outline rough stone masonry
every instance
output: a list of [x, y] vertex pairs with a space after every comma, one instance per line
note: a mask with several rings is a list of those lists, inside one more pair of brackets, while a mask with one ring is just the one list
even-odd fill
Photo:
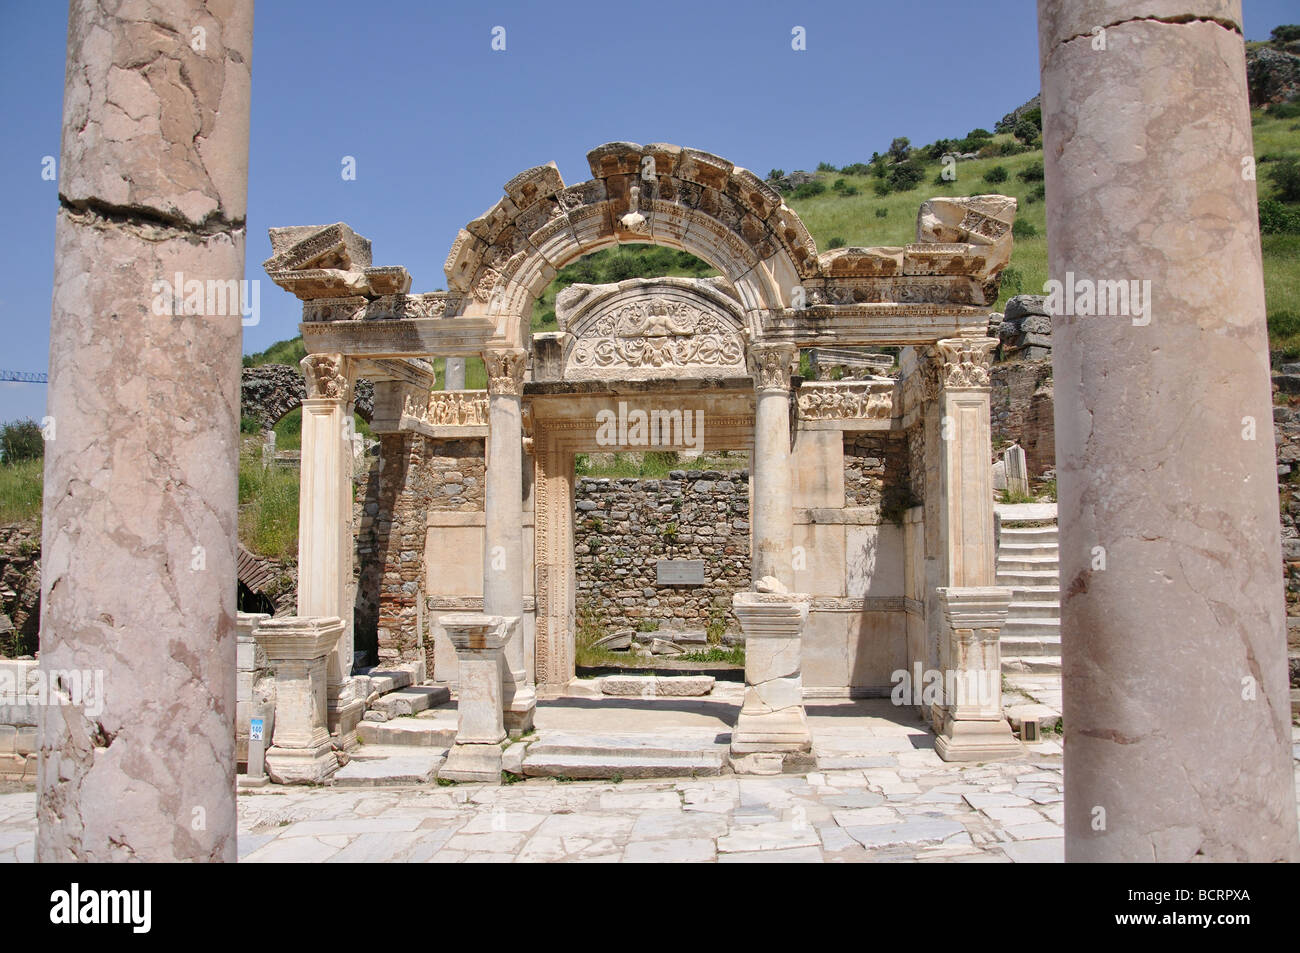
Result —
[[232, 314], [157, 314], [154, 282], [182, 273], [188, 281], [239, 281], [243, 276], [253, 4], [180, 0], [124, 5], [74, 0], [70, 7], [51, 334], [49, 408], [43, 506], [42, 669], [103, 671], [104, 707], [94, 718], [68, 696], [44, 709], [41, 721], [37, 855], [40, 861], [232, 861], [236, 858], [234, 789], [236, 488], [241, 332], [238, 301]]

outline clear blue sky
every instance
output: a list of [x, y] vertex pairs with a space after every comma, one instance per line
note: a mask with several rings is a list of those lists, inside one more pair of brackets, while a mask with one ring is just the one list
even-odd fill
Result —
[[[260, 0], [256, 12], [253, 66], [247, 277], [263, 279], [260, 326], [245, 328], [245, 353], [295, 335], [300, 303], [265, 280], [260, 263], [270, 254], [267, 227], [345, 221], [373, 241], [375, 264], [403, 264], [413, 273], [415, 292], [443, 287], [442, 264], [459, 227], [495, 203], [506, 180], [524, 168], [554, 160], [570, 184], [590, 177], [584, 154], [605, 141], [669, 142], [709, 150], [757, 172], [864, 161], [899, 135], [920, 144], [992, 123], [1039, 91], [1035, 9], [1033, 0], [881, 0], [578, 2], [451, 3], [444, 0]], [[5, 212], [0, 249], [0, 368], [46, 371], [57, 185], [40, 177], [42, 156], [59, 154], [67, 7], [56, 0], [4, 0], [0, 34], [0, 97], [4, 117], [0, 169]], [[1245, 0], [1246, 37], [1263, 40], [1276, 24], [1300, 20], [1293, 0]], [[0, 383], [0, 421], [43, 414], [46, 386]], [[807, 50], [791, 50], [791, 29], [806, 27]], [[356, 181], [340, 177], [344, 155], [357, 158]], [[492, 28], [506, 27], [506, 51], [491, 50]]]

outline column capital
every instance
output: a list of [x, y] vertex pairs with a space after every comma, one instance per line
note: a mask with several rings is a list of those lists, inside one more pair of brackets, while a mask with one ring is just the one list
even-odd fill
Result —
[[317, 353], [308, 355], [299, 362], [306, 384], [306, 398], [322, 398], [346, 401], [351, 400], [353, 383], [351, 377], [348, 358], [339, 353]]
[[748, 346], [749, 370], [754, 379], [756, 390], [760, 392], [789, 391], [791, 386], [792, 366], [797, 359], [798, 353], [797, 346], [790, 342], [754, 342]]
[[954, 338], [940, 340], [925, 350], [925, 375], [938, 387], [946, 390], [968, 388], [987, 388], [990, 384], [990, 370], [992, 353], [998, 343], [996, 339], [985, 337], [971, 338]]
[[490, 395], [519, 395], [526, 365], [527, 351], [521, 348], [493, 348], [482, 351], [482, 357], [486, 367], [488, 379], [488, 391]]

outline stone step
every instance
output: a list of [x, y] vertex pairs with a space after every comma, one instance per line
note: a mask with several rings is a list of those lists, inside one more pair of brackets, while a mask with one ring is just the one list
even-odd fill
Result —
[[1029, 557], [1041, 557], [1055, 560], [1059, 559], [1059, 547], [1054, 543], [1028, 543], [1024, 544], [1018, 543], [1009, 544], [1005, 542], [997, 547], [997, 556], [1002, 557], [1018, 558]]
[[1042, 657], [1046, 656], [1059, 658], [1061, 651], [1060, 639], [1044, 638], [1022, 635], [1004, 635], [1000, 637], [1000, 649], [1004, 658], [1009, 657]]
[[455, 710], [448, 710], [449, 718], [432, 719], [423, 717], [408, 717], [398, 718], [385, 722], [363, 721], [358, 724], [357, 733], [364, 746], [439, 747], [446, 748], [454, 744], [457, 728]]
[[1001, 572], [1038, 571], [1059, 570], [1059, 560], [1054, 557], [1031, 557], [1007, 556], [999, 553], [996, 562], [996, 569]]
[[1044, 586], [1017, 586], [1013, 587], [1012, 603], [1029, 604], [1050, 604], [1059, 608], [1060, 600], [1059, 587], [1054, 585]]
[[1046, 527], [1011, 527], [1003, 526], [1000, 531], [1000, 541], [1004, 543], [1034, 543], [1038, 542], [1056, 544], [1059, 537], [1058, 529], [1054, 526]]
[[1057, 601], [1018, 601], [1013, 594], [1013, 600], [1009, 606], [1008, 619], [1053, 619], [1059, 621], [1059, 615], [1060, 609]]
[[1003, 656], [1002, 661], [1002, 671], [1031, 673], [1054, 674], [1059, 675], [1061, 670], [1061, 661], [1059, 656]]
[[637, 732], [596, 734], [580, 734], [564, 732], [546, 732], [530, 746], [523, 760], [524, 775], [536, 777], [563, 777], [579, 779], [686, 777], [716, 776], [722, 773], [728, 750], [727, 744], [720, 742], [718, 733], [711, 729], [678, 729], [669, 734]]
[[450, 699], [450, 692], [445, 686], [411, 686], [385, 694], [372, 703], [365, 720], [378, 721], [416, 714], [446, 704]]
[[363, 745], [352, 753], [348, 764], [339, 768], [332, 777], [333, 785], [341, 787], [373, 787], [424, 784], [432, 782], [445, 759], [446, 747], [427, 747], [372, 745]]
[[1002, 630], [1003, 635], [1022, 636], [1034, 638], [1060, 638], [1060, 618], [1046, 619], [1014, 618], [1009, 617]]
[[1048, 571], [1030, 570], [1023, 570], [1005, 571], [999, 570], [996, 575], [996, 585], [1002, 587], [1008, 587], [1018, 591], [1022, 588], [1045, 586], [1059, 586], [1059, 572], [1055, 570]]

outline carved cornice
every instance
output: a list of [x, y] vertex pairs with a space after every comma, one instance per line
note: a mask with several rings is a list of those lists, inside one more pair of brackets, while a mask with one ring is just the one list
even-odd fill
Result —
[[494, 348], [483, 352], [483, 359], [487, 370], [488, 382], [488, 391], [490, 395], [519, 395], [526, 365], [527, 352], [521, 348]]
[[756, 392], [790, 391], [794, 363], [799, 351], [793, 343], [781, 342], [751, 344], [748, 351], [750, 373], [754, 377]]
[[346, 401], [351, 399], [352, 383], [347, 372], [347, 359], [341, 354], [310, 354], [301, 361], [300, 365], [306, 384], [307, 398], [322, 398]]

